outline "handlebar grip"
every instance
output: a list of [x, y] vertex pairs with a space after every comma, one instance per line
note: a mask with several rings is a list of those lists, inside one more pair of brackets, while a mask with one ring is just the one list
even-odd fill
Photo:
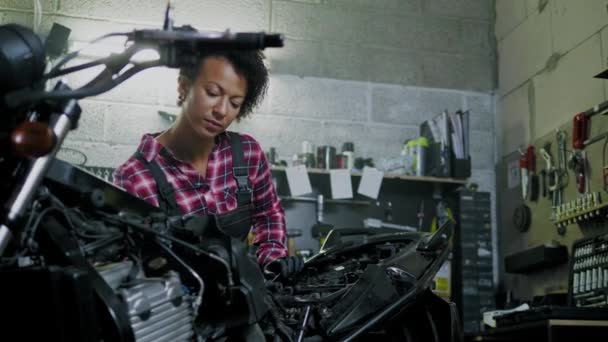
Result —
[[284, 45], [284, 35], [282, 34], [265, 34], [264, 40], [265, 42], [265, 47], [283, 47]]
[[199, 51], [206, 49], [259, 50], [271, 47], [282, 47], [284, 44], [284, 35], [279, 33], [274, 33], [268, 34], [264, 32], [243, 32], [233, 33], [229, 31], [221, 32], [200, 32], [190, 27], [183, 27], [173, 30], [137, 30], [129, 35], [130, 40], [137, 44], [150, 45], [158, 47], [161, 58], [162, 65], [173, 68], [192, 63], [197, 57]]
[[262, 49], [272, 47], [284, 47], [284, 35], [279, 33], [268, 34], [264, 32], [242, 32], [234, 33], [227, 31], [222, 33], [216, 32], [199, 32], [195, 30], [189, 30], [183, 29], [170, 31], [158, 30], [137, 30], [130, 34], [130, 38], [137, 43], [171, 46], [190, 46], [198, 48], [204, 47], [234, 49]]
[[234, 46], [239, 48], [246, 49], [263, 49], [269, 47], [283, 47], [283, 35], [281, 34], [250, 33], [236, 33], [234, 39], [229, 39], [231, 40], [230, 45], [234, 44]]

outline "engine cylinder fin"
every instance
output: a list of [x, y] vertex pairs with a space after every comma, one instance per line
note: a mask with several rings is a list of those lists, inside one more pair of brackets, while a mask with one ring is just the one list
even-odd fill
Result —
[[183, 312], [176, 313], [171, 317], [161, 320], [153, 320], [150, 322], [146, 322], [146, 324], [139, 329], [134, 327], [134, 330], [136, 337], [142, 336], [146, 336], [152, 334], [161, 333], [165, 331], [169, 331], [173, 329], [177, 329], [181, 325], [187, 325], [192, 326], [192, 318], [188, 312], [184, 310]]

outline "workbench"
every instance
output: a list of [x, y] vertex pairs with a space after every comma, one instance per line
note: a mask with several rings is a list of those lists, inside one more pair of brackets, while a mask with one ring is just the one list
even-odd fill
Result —
[[483, 342], [487, 341], [498, 342], [508, 342], [512, 341], [523, 342], [579, 342], [606, 341], [608, 334], [608, 320], [585, 320], [563, 319], [545, 319], [536, 321], [522, 323], [491, 329], [479, 334], [466, 336], [465, 341], [470, 342]]

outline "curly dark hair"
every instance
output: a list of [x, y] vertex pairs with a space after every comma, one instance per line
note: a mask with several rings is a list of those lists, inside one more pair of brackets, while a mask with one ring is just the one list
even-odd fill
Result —
[[199, 63], [195, 65], [184, 66], [180, 68], [179, 75], [193, 81], [198, 77], [201, 68], [205, 60], [209, 57], [223, 57], [231, 63], [237, 73], [245, 77], [247, 84], [247, 92], [236, 120], [238, 121], [250, 115], [255, 107], [261, 103], [267, 91], [268, 85], [268, 70], [264, 63], [265, 56], [261, 50], [229, 50], [209, 49], [200, 51]]

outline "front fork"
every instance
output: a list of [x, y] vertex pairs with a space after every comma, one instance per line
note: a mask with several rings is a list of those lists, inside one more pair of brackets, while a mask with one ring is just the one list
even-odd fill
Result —
[[[69, 131], [77, 126], [80, 117], [81, 109], [76, 100], [71, 99], [57, 104], [56, 110], [59, 114], [51, 127], [55, 138], [55, 144], [51, 151], [47, 155], [35, 159], [30, 165], [24, 177], [23, 181], [15, 185], [16, 187], [11, 196], [5, 205], [6, 215], [0, 226], [0, 255], [1, 257], [14, 235], [19, 234], [19, 229], [16, 224], [18, 220], [29, 205], [31, 200], [49, 168]], [[66, 90], [70, 88], [62, 80], [55, 85], [55, 90]]]

